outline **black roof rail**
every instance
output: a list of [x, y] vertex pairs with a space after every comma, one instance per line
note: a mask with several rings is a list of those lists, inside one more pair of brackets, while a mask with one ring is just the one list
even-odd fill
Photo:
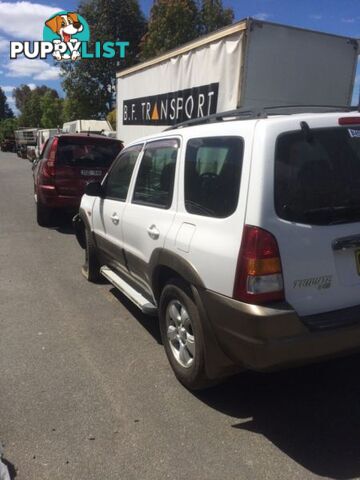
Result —
[[220, 122], [230, 118], [239, 120], [240, 119], [266, 118], [266, 114], [263, 110], [238, 109], [229, 111], [216, 113], [210, 115], [189, 120], [179, 123], [165, 129], [165, 131], [191, 126], [203, 124]]
[[260, 108], [248, 109], [237, 109], [221, 112], [198, 118], [185, 121], [174, 125], [165, 129], [164, 131], [174, 130], [175, 129], [198, 125], [205, 124], [215, 123], [228, 120], [241, 120], [266, 118], [270, 115], [289, 115], [297, 113], [323, 113], [347, 111], [348, 112], [356, 110], [358, 107], [323, 105], [282, 105], [278, 106], [272, 106]]

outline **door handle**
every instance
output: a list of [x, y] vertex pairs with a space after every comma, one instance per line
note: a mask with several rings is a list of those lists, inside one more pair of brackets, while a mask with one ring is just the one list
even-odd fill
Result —
[[337, 239], [332, 242], [332, 248], [334, 251], [345, 250], [351, 248], [356, 248], [360, 247], [360, 235], [354, 235], [350, 236]]
[[116, 225], [119, 224], [119, 220], [120, 220], [116, 212], [115, 211], [111, 217], [112, 222]]
[[156, 225], [152, 224], [151, 226], [147, 228], [147, 232], [151, 239], [152, 238], [154, 240], [158, 239], [160, 235], [160, 231], [157, 229]]

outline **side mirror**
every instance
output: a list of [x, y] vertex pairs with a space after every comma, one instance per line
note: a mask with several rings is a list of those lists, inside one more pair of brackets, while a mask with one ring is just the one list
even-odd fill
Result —
[[91, 182], [87, 184], [85, 188], [85, 194], [89, 196], [98, 197], [102, 197], [103, 191], [103, 190], [102, 186], [100, 182]]

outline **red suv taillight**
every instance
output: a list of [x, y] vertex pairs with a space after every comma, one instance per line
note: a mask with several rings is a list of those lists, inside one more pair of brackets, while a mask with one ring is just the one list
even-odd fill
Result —
[[280, 255], [276, 239], [271, 233], [258, 227], [245, 225], [243, 235], [237, 266], [233, 296], [235, 299], [250, 303], [261, 304], [284, 299], [283, 279]]
[[55, 175], [55, 167], [56, 155], [58, 143], [58, 137], [54, 137], [48, 156], [44, 163], [42, 171], [42, 174], [44, 178], [44, 183], [48, 183], [54, 179]]

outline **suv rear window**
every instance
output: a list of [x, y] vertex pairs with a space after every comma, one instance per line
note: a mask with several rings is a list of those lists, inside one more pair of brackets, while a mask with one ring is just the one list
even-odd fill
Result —
[[220, 218], [224, 218], [231, 215], [235, 211], [238, 202], [243, 154], [243, 140], [239, 137], [226, 137], [222, 136], [191, 139], [187, 145], [185, 164], [185, 207], [187, 212], [199, 215]]
[[121, 150], [122, 148], [122, 143], [117, 140], [113, 140], [90, 137], [68, 137], [62, 136], [59, 140], [57, 155], [57, 165], [83, 167], [103, 167], [108, 168]]
[[284, 133], [278, 137], [275, 154], [275, 207], [278, 217], [295, 222], [316, 225], [325, 225], [360, 221], [360, 127], [345, 128], [339, 127], [332, 128], [311, 129], [306, 139], [302, 131]]

